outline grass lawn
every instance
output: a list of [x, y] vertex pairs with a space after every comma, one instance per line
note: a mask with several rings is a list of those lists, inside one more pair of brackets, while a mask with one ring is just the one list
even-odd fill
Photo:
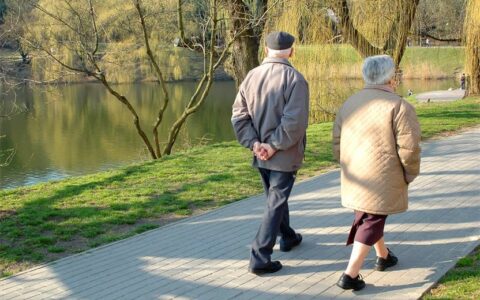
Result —
[[[0, 276], [8, 276], [37, 264], [53, 260], [157, 227], [177, 219], [254, 195], [262, 191], [259, 178], [255, 170], [250, 166], [251, 153], [234, 142], [228, 142], [195, 148], [189, 151], [164, 158], [158, 161], [133, 165], [106, 172], [10, 190], [0, 191]], [[444, 104], [416, 104], [418, 113], [425, 138], [480, 123], [480, 97]], [[308, 131], [308, 142], [305, 165], [299, 175], [304, 178], [312, 176], [335, 166], [331, 152], [331, 123], [311, 125]]]
[[480, 247], [477, 247], [471, 254], [459, 260], [454, 268], [448, 272], [440, 281], [438, 285], [423, 297], [424, 300], [435, 299], [480, 299]]

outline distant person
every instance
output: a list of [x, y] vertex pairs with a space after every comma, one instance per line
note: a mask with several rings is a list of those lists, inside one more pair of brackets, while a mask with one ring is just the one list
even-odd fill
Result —
[[431, 46], [430, 45], [430, 40], [427, 38], [425, 41], [426, 48], [427, 47]]
[[407, 94], [409, 96], [413, 95], [413, 91], [410, 89], [408, 89]]
[[297, 171], [302, 165], [306, 143], [306, 129], [308, 124], [309, 108], [309, 88], [305, 79], [290, 63], [288, 59], [293, 55], [293, 50], [294, 37], [287, 32], [272, 32], [266, 38], [265, 58], [260, 66], [250, 71], [240, 86], [237, 96], [233, 105], [232, 122], [237, 139], [245, 147], [253, 151], [253, 166], [258, 168], [264, 187], [267, 199], [263, 219], [252, 245], [250, 258], [249, 271], [255, 274], [272, 273], [279, 271], [283, 265], [278, 261], [271, 261], [271, 257], [278, 233], [280, 237], [280, 250], [285, 252], [300, 244], [302, 240], [301, 234], [295, 232], [290, 226], [288, 201], [296, 176]]
[[366, 83], [365, 88], [347, 99], [337, 114], [333, 130], [333, 148], [335, 157], [341, 164], [341, 197], [343, 206], [354, 210], [354, 219], [346, 245], [354, 244], [347, 268], [336, 284], [343, 289], [361, 290], [366, 286], [359, 272], [371, 247], [375, 248], [377, 258], [374, 269], [378, 271], [382, 271], [397, 264], [398, 259], [384, 243], [384, 226], [388, 215], [406, 211], [408, 206], [408, 186], [419, 173], [420, 161], [420, 129], [414, 107], [395, 93], [395, 67], [392, 57], [385, 55], [367, 57], [363, 63], [362, 73]]
[[465, 90], [466, 84], [466, 77], [464, 72], [461, 76], [460, 81], [461, 85], [461, 89], [464, 90]]

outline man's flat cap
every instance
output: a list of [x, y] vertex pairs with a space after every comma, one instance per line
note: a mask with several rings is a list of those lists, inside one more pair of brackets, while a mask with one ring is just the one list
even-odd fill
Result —
[[272, 32], [268, 34], [265, 40], [266, 44], [267, 47], [274, 50], [282, 50], [291, 48], [295, 40], [294, 36], [286, 32], [281, 31], [279, 32]]

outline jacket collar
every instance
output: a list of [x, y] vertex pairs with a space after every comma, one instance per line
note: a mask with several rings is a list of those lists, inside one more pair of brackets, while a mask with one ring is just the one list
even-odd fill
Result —
[[395, 92], [393, 88], [389, 85], [381, 84], [366, 84], [364, 88], [367, 89], [376, 89], [386, 91], [392, 93], [394, 93]]
[[263, 59], [262, 65], [268, 63], [276, 63], [283, 64], [288, 66], [293, 67], [289, 61], [288, 59], [282, 58], [267, 57]]

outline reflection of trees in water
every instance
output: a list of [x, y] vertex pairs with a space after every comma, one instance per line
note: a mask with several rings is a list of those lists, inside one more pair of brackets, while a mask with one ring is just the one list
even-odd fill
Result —
[[[12, 162], [3, 172], [27, 172], [38, 173], [39, 171], [56, 170], [70, 174], [74, 173], [91, 172], [110, 166], [147, 157], [138, 141], [135, 130], [130, 124], [131, 116], [124, 107], [108, 98], [112, 97], [99, 85], [93, 84], [83, 85], [53, 86], [46, 90], [40, 87], [21, 89], [17, 94], [19, 105], [32, 107], [30, 111], [15, 115], [10, 120], [1, 121], [1, 134], [8, 134], [0, 144], [0, 151], [13, 147], [17, 149], [17, 153]], [[177, 148], [195, 146], [206, 136], [214, 141], [233, 140], [230, 123], [230, 114], [235, 92], [234, 82], [219, 82], [214, 87], [210, 96], [205, 105], [188, 123]], [[158, 106], [157, 102], [160, 98], [157, 86], [152, 84], [118, 86], [129, 97], [143, 120], [152, 120], [156, 113], [154, 108]], [[169, 89], [178, 101], [173, 101], [164, 123], [160, 129], [161, 132], [167, 132], [170, 126], [183, 111], [183, 107], [193, 92], [194, 83], [169, 84]]]
[[6, 141], [8, 132], [5, 130], [5, 126], [6, 122], [19, 113], [27, 111], [31, 109], [28, 101], [23, 105], [19, 105], [17, 99], [15, 91], [16, 84], [12, 83], [12, 84], [5, 80], [5, 82], [0, 82], [0, 167], [5, 167], [9, 165], [12, 161], [16, 153], [16, 148], [9, 146]]

